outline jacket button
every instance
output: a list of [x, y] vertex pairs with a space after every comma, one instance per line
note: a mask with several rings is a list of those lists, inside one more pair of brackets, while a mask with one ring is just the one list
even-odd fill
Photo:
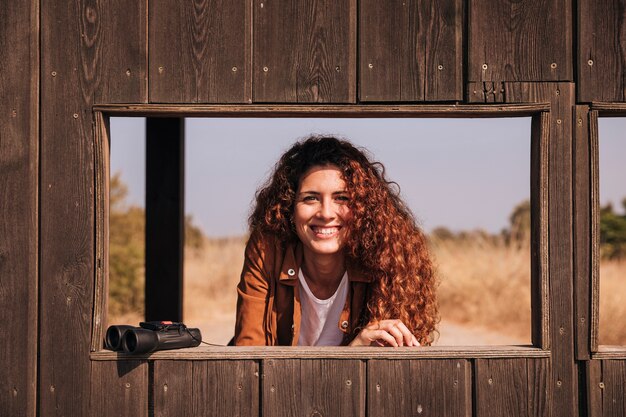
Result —
[[294, 276], [295, 274], [295, 270], [293, 269], [289, 269], [287, 272], [288, 275], [290, 276]]
[[342, 321], [341, 325], [342, 329], [347, 329], [348, 327], [348, 322], [344, 320], [345, 321]]

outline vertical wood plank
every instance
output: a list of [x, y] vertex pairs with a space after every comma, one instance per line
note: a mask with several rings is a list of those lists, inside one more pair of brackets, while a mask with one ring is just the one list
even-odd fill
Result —
[[550, 102], [550, 136], [548, 148], [548, 189], [549, 268], [550, 345], [552, 349], [552, 365], [549, 388], [551, 391], [550, 412], [553, 417], [576, 415], [578, 408], [577, 392], [578, 378], [574, 354], [575, 348], [573, 319], [574, 315], [573, 295], [574, 291], [573, 250], [573, 186], [572, 145], [574, 93], [574, 85], [570, 83], [504, 83], [506, 102]]
[[122, 417], [148, 417], [148, 361], [95, 361], [91, 362], [92, 369], [90, 411], [90, 416], [99, 417], [117, 416]]
[[590, 417], [600, 417], [603, 415], [602, 408], [602, 400], [604, 385], [602, 381], [602, 361], [598, 360], [585, 361], [586, 378], [587, 410], [587, 415]]
[[475, 389], [476, 417], [513, 415], [544, 416], [549, 416], [548, 382], [549, 364], [548, 359], [480, 359], [475, 361]]
[[0, 89], [2, 96], [0, 103], [0, 317], [0, 333], [4, 335], [0, 350], [0, 362], [5, 365], [0, 369], [0, 414], [11, 416], [35, 416], [36, 408], [38, 297], [38, 201], [39, 105], [39, 1], [25, 1], [21, 2], [7, 2], [2, 5], [0, 29], [0, 60], [2, 67], [0, 78]]
[[590, 232], [591, 258], [591, 328], [590, 337], [591, 351], [595, 353], [598, 349], [599, 329], [599, 311], [600, 279], [599, 275], [600, 263], [600, 254], [599, 250], [600, 244], [600, 217], [599, 182], [599, 146], [598, 115], [598, 111], [590, 111], [588, 121], [589, 125], [590, 167], [591, 177], [590, 181], [591, 193], [591, 217], [589, 220], [591, 224]]
[[95, 4], [85, 11], [87, 22], [92, 20], [100, 23], [84, 32], [90, 41], [100, 44], [93, 53], [97, 53], [93, 67], [88, 70], [98, 81], [94, 99], [94, 103], [147, 103], [147, 0], [130, 1], [122, 0], [109, 0], [101, 5]]
[[365, 416], [365, 364], [359, 360], [329, 360], [325, 359], [305, 360], [292, 359], [278, 360], [273, 359], [263, 361], [262, 414], [266, 416], [305, 416]]
[[251, 101], [251, 0], [195, 0], [189, 1], [149, 0], [149, 22], [150, 102], [177, 103], [246, 103]]
[[193, 380], [192, 396], [193, 408], [193, 416], [240, 416], [253, 417], [259, 415], [259, 363], [255, 361], [194, 361], [192, 370]]
[[184, 118], [146, 118], [146, 192], [145, 211], [146, 215], [145, 240], [145, 320], [161, 320], [182, 321], [183, 281], [184, 212]]
[[577, 90], [579, 102], [604, 101], [624, 101], [626, 97], [626, 40], [623, 35], [626, 25], [626, 3], [622, 0], [606, 0], [600, 1], [584, 0], [577, 2], [578, 8], [578, 54], [577, 58], [578, 68]]
[[470, 0], [469, 5], [469, 29], [468, 76], [470, 81], [573, 81], [572, 28], [572, 0], [505, 0], [496, 2], [489, 0]]
[[240, 416], [253, 417], [259, 415], [259, 367], [257, 362], [251, 360], [235, 361], [189, 361], [161, 360], [154, 363], [153, 385], [154, 417], [177, 416]]
[[369, 360], [367, 367], [368, 416], [402, 416], [415, 415], [438, 416], [472, 416], [471, 366], [469, 360]]
[[603, 417], [616, 417], [626, 415], [626, 402], [624, 392], [626, 385], [626, 361], [622, 360], [602, 360], [602, 381], [603, 385], [602, 400], [602, 413]]
[[550, 344], [549, 319], [550, 315], [548, 294], [549, 290], [549, 246], [548, 223], [548, 147], [550, 131], [550, 116], [546, 112], [532, 118], [531, 125], [531, 159], [530, 180], [531, 188], [530, 192], [531, 208], [531, 316], [532, 341], [533, 345], [549, 350]]
[[[106, 24], [95, 1], [79, 0], [65, 3], [41, 2], [41, 98], [40, 255], [39, 412], [41, 416], [89, 416], [90, 378], [91, 366], [88, 354], [90, 349], [94, 272], [94, 159], [91, 105], [100, 80], [98, 59], [102, 45], [100, 26]], [[63, 342], [59, 343], [60, 334]]]
[[574, 297], [575, 305], [576, 356], [576, 360], [590, 360], [590, 346], [591, 298], [590, 294], [591, 286], [591, 226], [590, 222], [591, 218], [590, 198], [591, 192], [590, 154], [589, 137], [589, 107], [582, 105], [576, 106], [574, 137], [574, 206], [574, 267], [575, 289]]
[[396, 0], [384, 2], [368, 0], [360, 2], [359, 17], [359, 41], [360, 71], [359, 96], [361, 101], [441, 101], [462, 100], [463, 95], [462, 86], [463, 65], [462, 60], [462, 2], [458, 0], [437, 1], [433, 0]]
[[253, 94], [255, 102], [297, 103], [354, 103], [356, 99], [356, 0], [339, 1], [325, 0], [253, 0], [254, 26]]

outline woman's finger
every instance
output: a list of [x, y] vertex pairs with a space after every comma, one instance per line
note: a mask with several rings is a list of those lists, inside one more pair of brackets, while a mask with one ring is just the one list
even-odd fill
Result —
[[368, 337], [371, 342], [378, 342], [383, 341], [388, 345], [394, 347], [398, 347], [398, 343], [395, 337], [388, 332], [384, 330], [372, 330]]
[[414, 336], [406, 326], [401, 320], [384, 320], [380, 322], [381, 324], [381, 328], [386, 330], [393, 334], [396, 338], [400, 346], [404, 345], [411, 346], [415, 345], [413, 342]]

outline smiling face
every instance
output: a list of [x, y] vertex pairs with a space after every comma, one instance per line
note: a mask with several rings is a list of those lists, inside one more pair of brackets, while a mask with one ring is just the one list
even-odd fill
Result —
[[349, 199], [346, 189], [346, 184], [342, 177], [341, 171], [333, 165], [315, 166], [310, 169], [302, 176], [297, 194], [293, 217], [297, 235], [304, 245], [305, 257], [335, 255], [343, 256], [342, 251], [346, 241], [351, 213], [348, 203]]

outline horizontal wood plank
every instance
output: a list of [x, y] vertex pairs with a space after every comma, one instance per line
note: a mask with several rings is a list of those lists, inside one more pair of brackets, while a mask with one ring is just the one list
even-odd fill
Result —
[[109, 116], [166, 117], [256, 117], [270, 118], [291, 117], [357, 118], [366, 117], [376, 118], [410, 117], [527, 117], [540, 112], [550, 111], [549, 103], [538, 103], [485, 105], [472, 104], [446, 105], [332, 105], [249, 105], [245, 106], [229, 105], [182, 105], [178, 106], [153, 104], [97, 105], [92, 110], [102, 112]]
[[103, 350], [98, 352], [93, 352], [90, 356], [92, 360], [132, 360], [140, 358], [154, 360], [174, 359], [179, 360], [221, 359], [232, 360], [273, 358], [280, 359], [311, 359], [315, 358], [326, 359], [414, 359], [449, 358], [545, 358], [550, 356], [550, 352], [530, 346], [476, 346], [462, 347], [458, 346], [440, 347], [409, 347], [389, 348], [367, 347], [253, 347], [238, 346], [234, 347], [201, 346], [194, 348], [179, 349], [174, 351], [158, 351], [149, 355], [135, 356], [122, 353]]

